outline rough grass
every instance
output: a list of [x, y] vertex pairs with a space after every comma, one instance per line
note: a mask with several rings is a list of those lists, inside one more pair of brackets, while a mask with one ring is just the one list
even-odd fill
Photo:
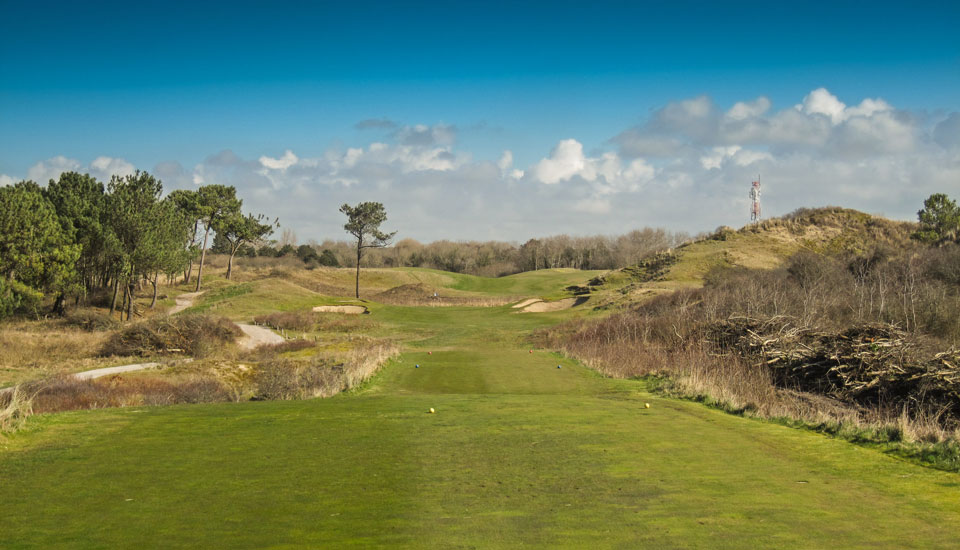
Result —
[[98, 358], [98, 352], [109, 334], [105, 332], [90, 332], [55, 321], [43, 321], [39, 322], [4, 323], [0, 329], [0, 388], [26, 381], [66, 372], [76, 372], [110, 365], [113, 360]]
[[170, 376], [146, 375], [105, 377], [92, 380], [81, 380], [68, 376], [57, 377], [24, 385], [23, 390], [32, 395], [32, 412], [39, 413], [114, 407], [148, 406], [227, 401], [232, 399], [231, 392], [212, 375], [190, 374], [185, 376]]
[[372, 336], [391, 334], [404, 341], [406, 351], [369, 380], [332, 399], [91, 411], [35, 416], [26, 430], [6, 439], [0, 449], [0, 483], [4, 488], [4, 514], [0, 515], [0, 531], [11, 546], [133, 547], [162, 545], [168, 548], [226, 547], [569, 548], [596, 546], [632, 548], [954, 548], [960, 521], [956, 474], [924, 468], [815, 433], [752, 420], [648, 393], [648, 381], [608, 379], [573, 361], [522, 346], [528, 332], [586, 312], [573, 311], [521, 316], [509, 308], [412, 308], [371, 304]]

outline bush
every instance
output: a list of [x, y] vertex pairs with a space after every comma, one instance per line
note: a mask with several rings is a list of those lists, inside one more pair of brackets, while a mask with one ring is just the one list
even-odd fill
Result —
[[243, 333], [235, 324], [224, 318], [210, 315], [197, 314], [157, 318], [143, 321], [127, 327], [109, 339], [101, 351], [101, 355], [129, 355], [146, 356], [161, 353], [183, 353], [196, 357], [206, 357], [217, 349], [233, 341]]
[[90, 332], [97, 331], [104, 331], [114, 328], [119, 323], [110, 316], [91, 310], [79, 310], [71, 313], [64, 319], [64, 323], [69, 326], [74, 326]]
[[281, 312], [258, 316], [253, 319], [256, 324], [268, 326], [277, 330], [291, 330], [306, 331], [311, 330], [320, 317], [312, 311], [302, 311], [300, 312]]
[[322, 358], [306, 364], [287, 359], [277, 359], [261, 363], [254, 374], [254, 383], [256, 387], [255, 400], [291, 400], [333, 395], [343, 388], [343, 365], [328, 365]]

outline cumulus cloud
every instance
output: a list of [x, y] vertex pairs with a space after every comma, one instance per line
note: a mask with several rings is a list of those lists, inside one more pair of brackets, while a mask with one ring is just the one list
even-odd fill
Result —
[[737, 121], [760, 116], [766, 113], [772, 105], [768, 98], [762, 96], [750, 102], [737, 102], [725, 113], [725, 117], [731, 120]]
[[12, 185], [17, 181], [13, 178], [5, 174], [0, 174], [0, 187]]
[[134, 174], [136, 169], [133, 164], [121, 158], [115, 158], [104, 156], [99, 156], [90, 163], [89, 169], [89, 173], [101, 180], [109, 180], [113, 176], [123, 177]]
[[839, 124], [853, 117], [870, 117], [875, 114], [891, 110], [891, 106], [882, 99], [876, 99], [866, 98], [858, 105], [854, 107], [849, 107], [826, 89], [818, 88], [807, 95], [801, 104], [796, 105], [795, 109], [806, 114], [819, 114], [827, 116], [833, 124]]
[[[343, 238], [339, 204], [373, 200], [385, 203], [390, 218], [385, 228], [416, 239], [495, 239], [518, 240], [559, 233], [620, 233], [646, 224], [696, 232], [722, 225], [738, 225], [749, 220], [749, 182], [762, 174], [765, 215], [781, 215], [800, 207], [834, 204], [911, 220], [925, 197], [934, 192], [960, 193], [960, 113], [915, 116], [878, 98], [839, 98], [821, 87], [778, 109], [764, 96], [720, 106], [707, 95], [671, 102], [654, 111], [644, 123], [624, 129], [605, 144], [586, 144], [573, 136], [524, 153], [537, 160], [517, 166], [517, 146], [478, 159], [458, 145], [455, 125], [367, 125], [385, 131], [377, 140], [351, 147], [315, 151], [292, 149], [242, 157], [226, 149], [188, 168], [173, 160], [155, 165], [154, 173], [164, 181], [166, 190], [212, 183], [235, 185], [247, 210], [277, 217], [304, 238]], [[76, 159], [54, 157], [31, 166], [28, 177], [43, 182], [65, 170], [123, 172], [134, 168], [125, 160], [102, 156], [85, 165]], [[14, 182], [18, 175], [0, 176], [0, 185]]]
[[121, 177], [133, 174], [136, 169], [133, 164], [124, 159], [105, 156], [96, 157], [89, 164], [85, 165], [78, 160], [61, 156], [57, 156], [36, 163], [27, 170], [27, 178], [41, 184], [45, 184], [51, 180], [57, 180], [63, 172], [74, 172], [87, 173], [103, 181], [107, 181], [114, 175]]
[[501, 177], [506, 179], [517, 180], [521, 179], [525, 175], [525, 171], [513, 167], [514, 160], [512, 151], [508, 150], [505, 150], [497, 162], [497, 166], [500, 170]]
[[56, 180], [63, 172], [76, 171], [80, 171], [82, 166], [79, 160], [67, 158], [63, 156], [57, 156], [46, 160], [38, 162], [29, 168], [27, 174], [27, 178], [41, 184], [45, 184], [51, 179]]
[[582, 144], [573, 139], [566, 139], [559, 142], [548, 157], [543, 159], [530, 170], [536, 179], [545, 184], [553, 184], [568, 180], [577, 175], [589, 179], [593, 179], [593, 173], [585, 173], [587, 165], [583, 150]]
[[261, 156], [259, 159], [260, 164], [267, 169], [284, 171], [291, 166], [297, 163], [299, 159], [289, 148], [280, 158], [273, 158], [265, 156]]

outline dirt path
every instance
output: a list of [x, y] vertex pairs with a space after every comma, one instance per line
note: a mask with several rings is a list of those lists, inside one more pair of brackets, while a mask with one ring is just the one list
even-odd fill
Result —
[[200, 291], [198, 292], [186, 293], [175, 297], [175, 302], [177, 304], [168, 311], [168, 315], [172, 315], [184, 310], [192, 306], [196, 298], [206, 291]]
[[263, 327], [245, 324], [237, 323], [237, 326], [243, 331], [245, 336], [239, 341], [239, 345], [244, 349], [253, 349], [262, 345], [282, 343], [286, 340], [283, 337], [268, 329]]

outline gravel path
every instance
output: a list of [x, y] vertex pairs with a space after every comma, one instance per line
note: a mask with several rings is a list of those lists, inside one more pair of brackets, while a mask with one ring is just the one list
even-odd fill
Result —
[[75, 379], [84, 380], [95, 379], [103, 376], [146, 369], [161, 366], [161, 363], [155, 362], [148, 362], [146, 363], [134, 364], [96, 369], [77, 373], [73, 375]]

